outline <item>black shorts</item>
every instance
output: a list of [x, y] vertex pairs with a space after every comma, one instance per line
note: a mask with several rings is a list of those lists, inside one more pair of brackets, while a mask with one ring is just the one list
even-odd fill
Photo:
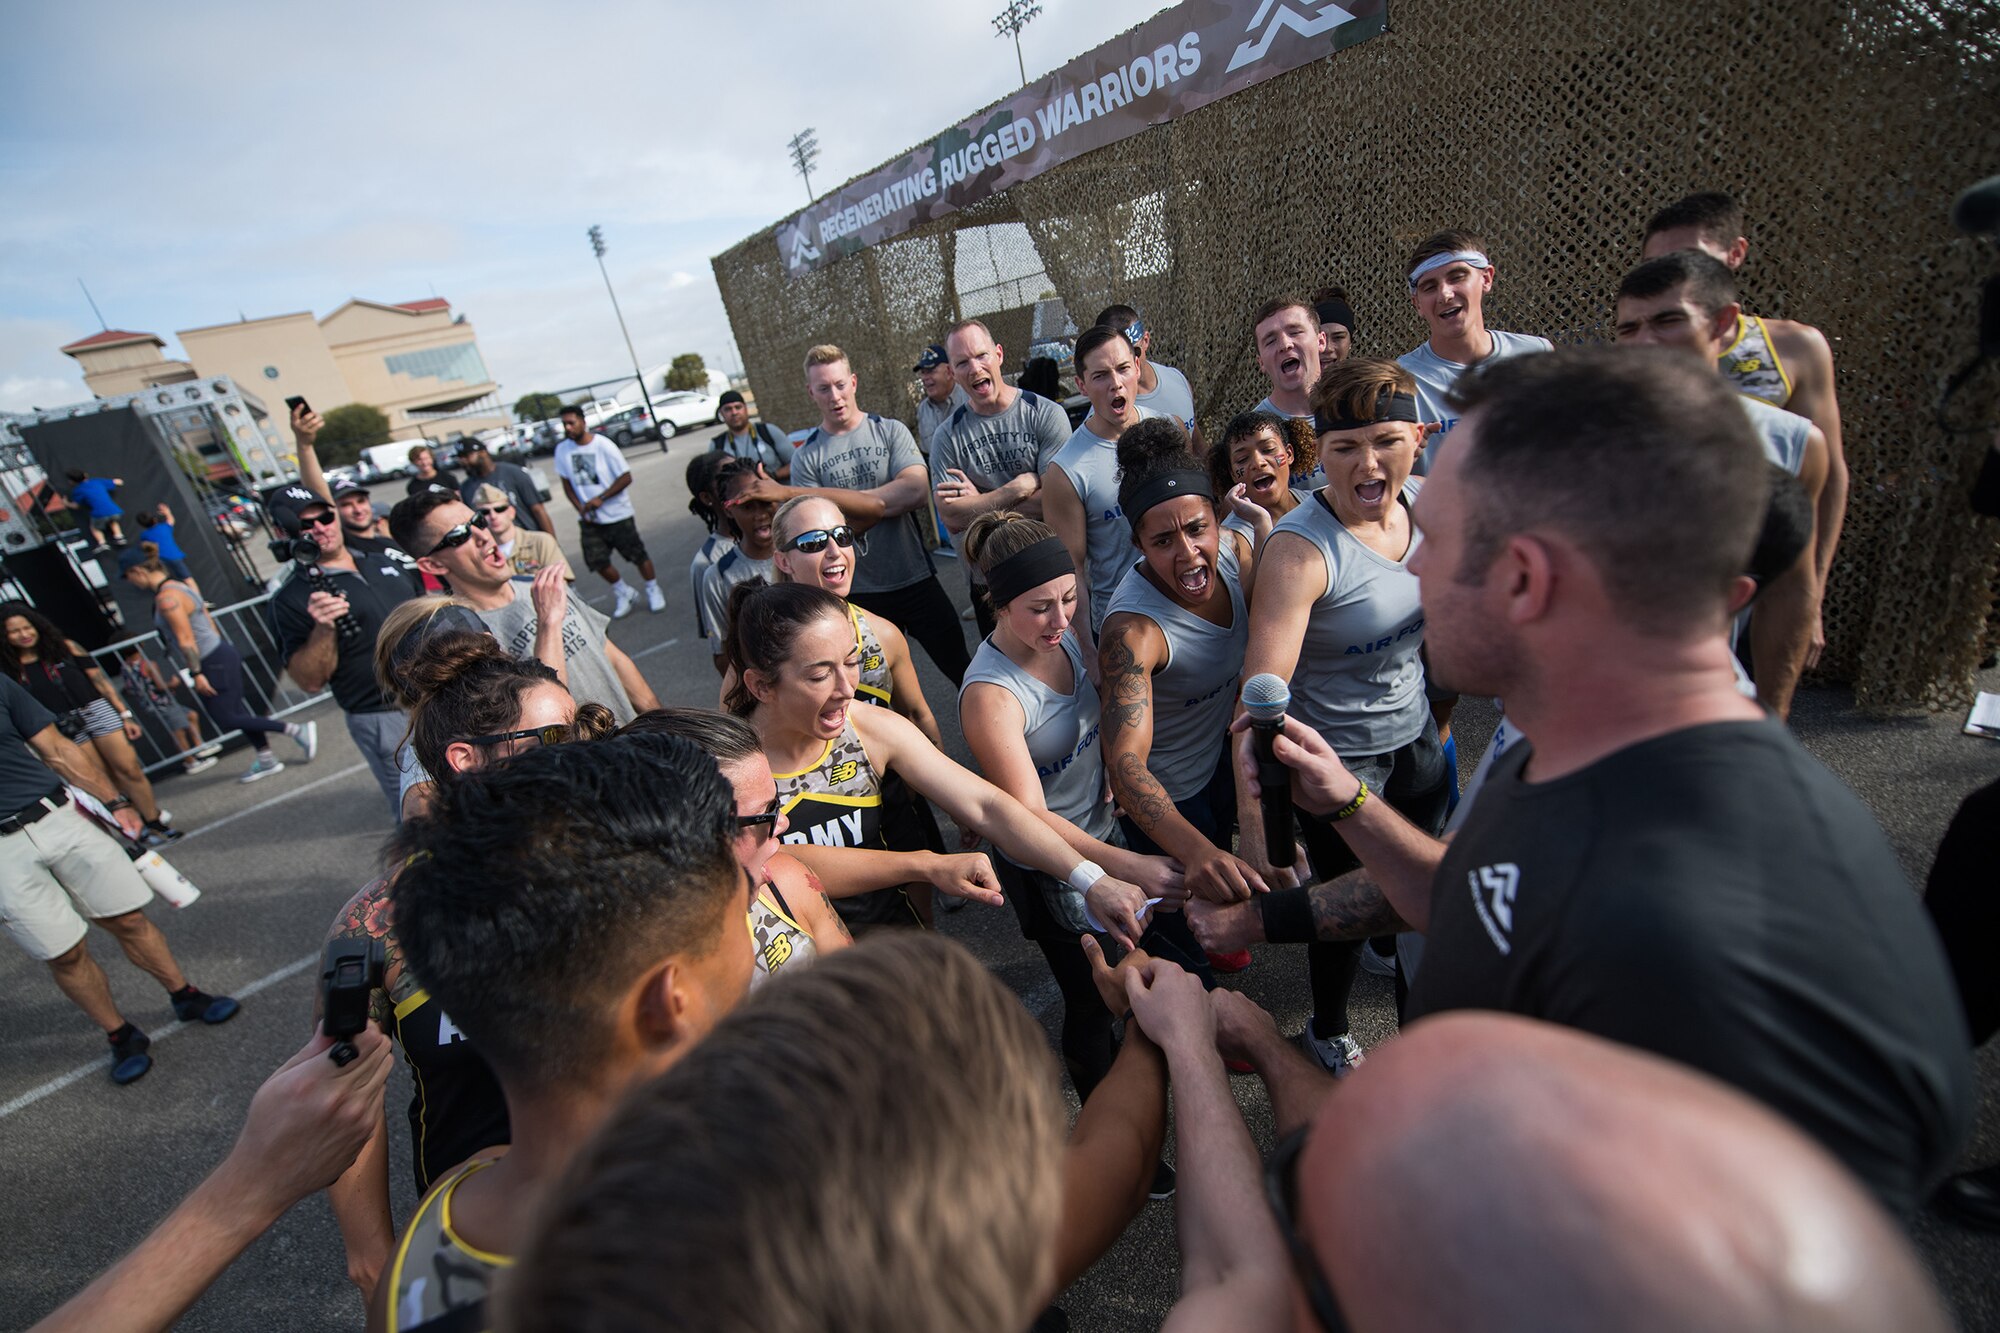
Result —
[[638, 533], [635, 517], [608, 523], [579, 523], [584, 566], [594, 570], [609, 567], [613, 551], [635, 565], [648, 561], [648, 553]]

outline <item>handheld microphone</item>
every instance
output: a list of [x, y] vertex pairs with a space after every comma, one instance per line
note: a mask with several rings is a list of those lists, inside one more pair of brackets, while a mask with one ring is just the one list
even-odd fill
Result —
[[1291, 867], [1295, 861], [1294, 813], [1290, 796], [1291, 772], [1274, 754], [1274, 740], [1282, 733], [1290, 698], [1287, 682], [1273, 674], [1264, 673], [1251, 677], [1243, 686], [1240, 700], [1252, 720], [1252, 732], [1255, 739], [1262, 819], [1268, 863], [1275, 867]]

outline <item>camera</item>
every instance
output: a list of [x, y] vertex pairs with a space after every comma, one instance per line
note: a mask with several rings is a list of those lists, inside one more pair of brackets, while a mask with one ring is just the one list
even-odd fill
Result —
[[267, 545], [273, 559], [280, 562], [290, 562], [305, 566], [317, 566], [320, 556], [320, 550], [316, 542], [309, 536], [302, 535], [294, 537], [274, 537]]
[[321, 982], [322, 1030], [336, 1041], [329, 1054], [337, 1065], [345, 1066], [359, 1055], [351, 1040], [368, 1025], [372, 994], [384, 986], [386, 951], [382, 940], [334, 940], [326, 946]]
[[[267, 544], [274, 561], [292, 563], [300, 576], [304, 577], [310, 591], [339, 595], [321, 567], [321, 549], [312, 536], [300, 535], [275, 537]], [[350, 613], [342, 616], [335, 624], [336, 635], [343, 645], [354, 645], [363, 635], [363, 629]]]

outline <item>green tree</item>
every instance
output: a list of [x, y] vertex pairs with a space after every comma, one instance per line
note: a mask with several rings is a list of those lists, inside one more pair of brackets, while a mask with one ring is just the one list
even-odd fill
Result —
[[672, 390], [698, 391], [706, 388], [708, 381], [707, 371], [702, 357], [696, 353], [684, 353], [675, 357], [664, 379], [665, 386]]
[[553, 418], [557, 416], [563, 404], [559, 396], [552, 393], [538, 391], [525, 394], [518, 399], [513, 408], [518, 420], [524, 422], [536, 422]]
[[389, 442], [389, 421], [380, 410], [370, 405], [355, 403], [331, 409], [324, 414], [324, 427], [317, 441], [317, 449], [322, 466], [340, 466], [355, 463], [364, 448]]

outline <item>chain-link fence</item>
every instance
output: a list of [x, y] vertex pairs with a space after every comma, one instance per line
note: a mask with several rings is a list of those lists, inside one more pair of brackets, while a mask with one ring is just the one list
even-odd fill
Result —
[[[1851, 483], [1847, 524], [1826, 601], [1827, 677], [1850, 681], [1869, 707], [1941, 706], [1965, 700], [1997, 586], [1995, 526], [1968, 513], [1964, 498], [1986, 441], [1944, 436], [1930, 413], [1947, 374], [1973, 352], [1978, 283], [1994, 251], [1953, 233], [1945, 220], [1955, 190], [2000, 168], [2000, 8], [1977, 0], [1894, 0], [1867, 6], [1816, 0], [1687, 0], [1669, 7], [1548, 0], [1406, 0], [1391, 5], [1386, 34], [1053, 169], [988, 200], [818, 270], [789, 278], [769, 229], [720, 254], [712, 264], [761, 410], [782, 422], [815, 421], [800, 369], [807, 346], [832, 341], [849, 350], [869, 409], [912, 416], [910, 364], [958, 316], [984, 317], [1018, 371], [1027, 351], [1034, 295], [1020, 275], [1042, 274], [1080, 324], [1115, 300], [1143, 309], [1158, 359], [1189, 374], [1206, 435], [1267, 390], [1254, 362], [1248, 316], [1266, 297], [1339, 283], [1350, 292], [1362, 354], [1394, 356], [1421, 342], [1425, 329], [1403, 294], [1403, 258], [1423, 235], [1455, 225], [1487, 236], [1498, 272], [1488, 324], [1568, 342], [1606, 339], [1614, 286], [1636, 259], [1643, 220], [1662, 204], [1702, 188], [1734, 192], [1749, 212], [1752, 252], [1743, 274], [1747, 310], [1815, 323], [1833, 342]], [[975, 292], [960, 247], [997, 255], [994, 280]]]

